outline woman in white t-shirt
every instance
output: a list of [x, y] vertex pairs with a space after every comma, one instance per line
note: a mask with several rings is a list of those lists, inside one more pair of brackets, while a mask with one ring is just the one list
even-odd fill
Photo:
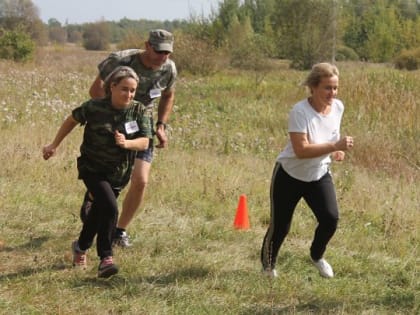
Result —
[[294, 105], [290, 113], [288, 126], [289, 140], [286, 146], [277, 158], [273, 173], [270, 192], [271, 210], [270, 223], [262, 245], [261, 258], [264, 273], [272, 277], [276, 277], [277, 273], [275, 268], [278, 252], [285, 238], [289, 231], [295, 207], [301, 198], [305, 200], [317, 219], [318, 223], [310, 250], [310, 254], [312, 261], [323, 277], [330, 278], [334, 276], [332, 268], [323, 257], [327, 244], [336, 231], [339, 214], [334, 185], [329, 170], [331, 160], [342, 161], [345, 155], [344, 151], [351, 149], [353, 145], [353, 137], [347, 136], [340, 138], [340, 124], [344, 109], [343, 103], [336, 98], [339, 84], [339, 72], [336, 66], [328, 63], [320, 63], [315, 65], [303, 84], [310, 89], [310, 96]]

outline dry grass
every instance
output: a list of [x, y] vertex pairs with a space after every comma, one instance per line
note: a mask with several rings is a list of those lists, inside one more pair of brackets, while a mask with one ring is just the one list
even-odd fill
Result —
[[[301, 203], [297, 209], [291, 232], [279, 255], [278, 269], [281, 277], [273, 282], [260, 276], [259, 251], [269, 217], [268, 191], [274, 159], [286, 140], [287, 113], [293, 103], [306, 94], [298, 85], [306, 74], [281, 67], [264, 76], [264, 81], [255, 87], [256, 73], [226, 72], [203, 78], [197, 76], [181, 77], [178, 83], [176, 107], [170, 125], [170, 148], [157, 154], [144, 207], [129, 229], [135, 246], [127, 251], [117, 249], [115, 255], [122, 272], [108, 281], [95, 278], [97, 263], [93, 248], [89, 255], [89, 269], [81, 274], [70, 267], [70, 243], [77, 235], [80, 228], [78, 213], [84, 190], [82, 183], [76, 180], [75, 160], [81, 140], [80, 128], [65, 140], [57, 157], [45, 163], [41, 157], [41, 147], [52, 138], [63, 118], [86, 98], [89, 85], [96, 74], [96, 65], [106, 53], [89, 53], [77, 48], [54, 47], [40, 53], [39, 59], [32, 64], [16, 65], [1, 60], [0, 113], [2, 140], [0, 179], [0, 203], [2, 212], [0, 246], [0, 314], [372, 314], [419, 314], [418, 252], [419, 207], [419, 111], [418, 107], [420, 72], [399, 72], [381, 65], [342, 64], [340, 97], [346, 105], [343, 132], [355, 136], [358, 145], [345, 162], [333, 165], [333, 169], [341, 211], [340, 226], [326, 253], [338, 276], [328, 281], [319, 277], [307, 258], [315, 222], [305, 203]], [[247, 231], [235, 231], [232, 226], [239, 195], [247, 194], [251, 229]]]

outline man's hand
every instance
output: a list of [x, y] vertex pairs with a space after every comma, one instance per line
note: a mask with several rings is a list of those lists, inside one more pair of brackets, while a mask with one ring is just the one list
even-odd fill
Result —
[[51, 157], [55, 155], [56, 151], [56, 147], [51, 144], [50, 145], [44, 146], [42, 150], [44, 160], [48, 160]]
[[156, 135], [159, 141], [159, 144], [156, 145], [156, 148], [163, 148], [167, 147], [168, 141], [167, 134], [166, 136], [165, 126], [161, 124], [160, 123], [157, 127], [156, 131]]

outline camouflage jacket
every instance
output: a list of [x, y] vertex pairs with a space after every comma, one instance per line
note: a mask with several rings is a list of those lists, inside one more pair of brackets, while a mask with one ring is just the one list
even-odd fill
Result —
[[[114, 131], [117, 130], [125, 135], [127, 139], [134, 139], [140, 137], [145, 137], [152, 138], [152, 128], [150, 119], [144, 115], [145, 110], [145, 106], [134, 100], [128, 109], [116, 109], [112, 107], [109, 99], [102, 99], [100, 100], [90, 100], [84, 103], [72, 111], [72, 117], [82, 125], [85, 125], [83, 139], [80, 149], [81, 154], [77, 161], [79, 174], [79, 178], [83, 178], [85, 172], [94, 173], [99, 174], [109, 181], [113, 188], [122, 188], [128, 183], [134, 162], [135, 155], [135, 151], [124, 149], [115, 144]], [[130, 122], [134, 122], [138, 127], [130, 128], [126, 125]]]

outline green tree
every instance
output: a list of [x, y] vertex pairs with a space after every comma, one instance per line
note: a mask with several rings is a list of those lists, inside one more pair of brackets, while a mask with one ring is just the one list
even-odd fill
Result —
[[379, 62], [389, 61], [403, 49], [412, 48], [417, 46], [419, 41], [419, 33], [416, 25], [418, 18], [417, 11], [413, 5], [412, 1], [380, 0], [376, 1], [368, 0], [349, 0], [345, 6], [347, 20], [345, 32], [343, 38], [345, 45], [352, 48], [364, 60]]
[[14, 30], [19, 28], [19, 32], [25, 32], [29, 34], [33, 40], [40, 44], [44, 44], [46, 41], [47, 35], [45, 27], [39, 17], [39, 9], [33, 4], [31, 0], [0, 0], [0, 27], [6, 30]]
[[239, 11], [240, 5], [239, 0], [226, 0], [224, 1], [219, 3], [219, 9], [218, 20], [220, 21], [221, 25], [225, 31], [229, 29], [230, 28], [232, 23], [237, 19], [239, 19]]
[[401, 30], [399, 38], [400, 43], [400, 47], [404, 49], [409, 49], [413, 48], [420, 47], [420, 16], [419, 16], [414, 19], [415, 20], [408, 19], [401, 22]]
[[233, 17], [229, 28], [227, 33], [228, 45], [229, 49], [234, 50], [238, 49], [242, 50], [250, 39], [254, 36], [254, 31], [252, 27], [251, 22], [249, 17], [242, 22], [239, 21], [238, 17]]
[[66, 29], [62, 27], [61, 23], [56, 19], [52, 18], [48, 20], [48, 30], [49, 40], [55, 43], [59, 43], [63, 44], [67, 42], [67, 33]]
[[274, 9], [275, 0], [244, 0], [243, 6], [247, 16], [251, 17], [252, 26], [255, 32], [259, 34], [264, 34], [266, 30], [267, 25], [267, 21], [268, 21]]
[[396, 52], [402, 50], [398, 45], [398, 37], [400, 33], [400, 26], [397, 19], [397, 15], [395, 9], [392, 5], [390, 7], [386, 7], [384, 1], [378, 1], [371, 9], [365, 17], [369, 22], [370, 20], [367, 39], [364, 46], [365, 54], [368, 60], [376, 62], [384, 62], [389, 60], [394, 56]]
[[332, 59], [332, 52], [334, 45], [334, 19], [336, 18], [332, 9], [335, 4], [335, 0], [280, 0], [276, 2], [272, 18], [273, 28], [277, 37], [277, 49], [279, 52], [279, 57], [283, 57], [291, 60], [291, 67], [299, 69], [308, 69], [316, 62]]

